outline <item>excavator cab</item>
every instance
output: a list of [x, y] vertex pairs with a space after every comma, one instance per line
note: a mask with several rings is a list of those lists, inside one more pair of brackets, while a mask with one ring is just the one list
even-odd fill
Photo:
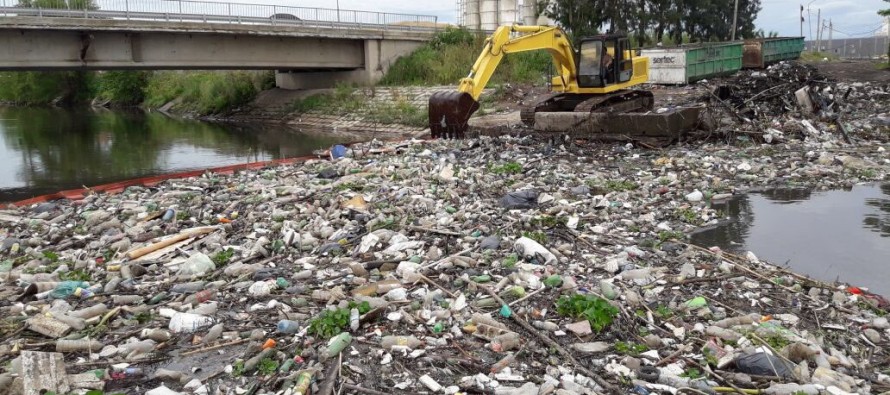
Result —
[[577, 58], [578, 84], [580, 88], [601, 88], [617, 83], [624, 83], [630, 80], [633, 74], [633, 57], [628, 38], [623, 36], [613, 35], [600, 35], [581, 40]]

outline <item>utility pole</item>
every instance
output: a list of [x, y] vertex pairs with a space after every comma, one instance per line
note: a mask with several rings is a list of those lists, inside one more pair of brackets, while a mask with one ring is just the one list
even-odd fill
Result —
[[339, 0], [336, 1], [337, 15], [337, 21], [340, 22], [340, 13]]
[[738, 4], [739, 0], [735, 0], [732, 29], [731, 39], [733, 42], [736, 38], [737, 24], [737, 22]]
[[832, 47], [833, 27], [833, 24], [831, 19], [829, 19], [829, 32], [828, 45], [827, 52], [831, 53]]
[[818, 9], [817, 10], [817, 27], [818, 29], [816, 37], [816, 44], [817, 52], [821, 51], [821, 42], [820, 42], [822, 26], [821, 15], [821, 8], [820, 8]]
[[804, 8], [803, 4], [800, 4], [800, 36], [803, 37], [803, 25], [804, 19], [803, 14]]

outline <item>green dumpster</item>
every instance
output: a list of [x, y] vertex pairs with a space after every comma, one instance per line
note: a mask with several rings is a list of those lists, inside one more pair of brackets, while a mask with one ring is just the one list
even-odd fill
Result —
[[719, 43], [710, 43], [686, 45], [675, 48], [651, 48], [642, 50], [642, 55], [649, 57], [649, 82], [659, 84], [686, 84], [700, 80], [717, 76], [731, 74], [741, 69], [742, 65], [742, 42], [721, 42]]
[[781, 61], [798, 59], [804, 47], [804, 37], [778, 37], [776, 38], [762, 38], [745, 40], [744, 45], [743, 68], [763, 68], [771, 64]]

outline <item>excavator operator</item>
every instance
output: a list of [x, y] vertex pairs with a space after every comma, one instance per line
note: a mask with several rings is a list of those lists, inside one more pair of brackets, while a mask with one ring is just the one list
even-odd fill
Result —
[[614, 74], [612, 71], [613, 61], [613, 57], [607, 53], [609, 52], [604, 51], [601, 60], [602, 71], [601, 72], [606, 83], [609, 84], [614, 82]]

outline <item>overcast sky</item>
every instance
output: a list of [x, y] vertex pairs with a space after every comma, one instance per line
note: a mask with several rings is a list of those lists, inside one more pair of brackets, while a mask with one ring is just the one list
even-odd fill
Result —
[[[846, 37], [837, 31], [847, 32], [859, 37], [880, 27], [881, 19], [876, 13], [878, 9], [890, 7], [884, 0], [814, 0], [810, 6], [812, 17], [812, 28], [815, 35], [817, 27], [816, 20], [816, 9], [821, 7], [823, 18], [832, 18], [835, 28], [834, 38]], [[451, 22], [456, 21], [456, 0], [339, 0], [341, 9], [353, 9], [426, 14], [439, 16], [440, 21]], [[799, 35], [800, 26], [798, 16], [799, 9], [802, 0], [761, 0], [763, 8], [757, 20], [757, 27], [769, 31], [778, 31], [782, 36]], [[336, 0], [262, 0], [263, 3], [269, 3], [318, 7], [336, 7]], [[809, 37], [809, 24], [804, 22], [804, 34]], [[803, 0], [805, 7], [810, 0]], [[826, 30], [823, 35], [829, 35]], [[254, 2], [249, 0], [243, 2]]]

